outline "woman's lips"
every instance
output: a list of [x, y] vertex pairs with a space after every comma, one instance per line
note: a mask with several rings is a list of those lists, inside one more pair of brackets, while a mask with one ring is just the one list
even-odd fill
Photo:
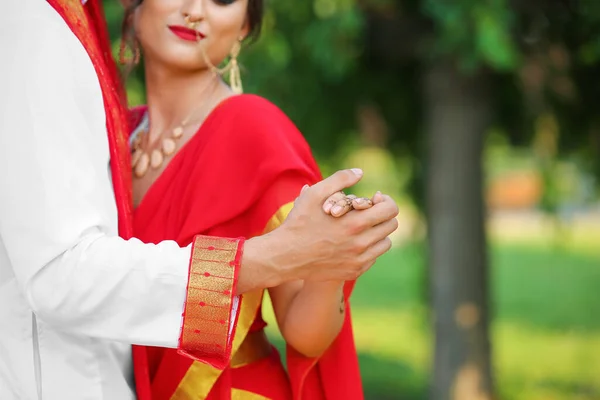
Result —
[[175, 35], [184, 40], [188, 41], [192, 41], [196, 42], [206, 37], [201, 33], [197, 31], [181, 26], [169, 26], [169, 28]]

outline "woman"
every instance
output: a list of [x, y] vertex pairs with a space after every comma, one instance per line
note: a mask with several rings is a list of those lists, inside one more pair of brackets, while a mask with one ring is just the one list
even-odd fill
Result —
[[[321, 176], [305, 140], [288, 118], [272, 104], [257, 96], [237, 95], [241, 90], [237, 56], [243, 40], [258, 35], [263, 11], [263, 0], [136, 0], [127, 9], [124, 25], [124, 38], [132, 43], [138, 42], [144, 56], [148, 105], [132, 111], [132, 166], [134, 174], [134, 235], [144, 241], [153, 243], [166, 239], [176, 240], [180, 245], [188, 245], [196, 234], [247, 237], [267, 233], [281, 223], [301, 189], [320, 180]], [[173, 350], [157, 348], [136, 349], [134, 357], [139, 398], [166, 399], [311, 399], [362, 399], [362, 390], [346, 301], [354, 283], [334, 282], [294, 282], [269, 289], [278, 325], [287, 344], [288, 378], [277, 352], [267, 341], [261, 311], [263, 291], [244, 295], [234, 340], [231, 365], [223, 371], [181, 357]], [[367, 208], [372, 201], [337, 194], [325, 209], [338, 217], [351, 208]], [[225, 72], [230, 73], [231, 89], [218, 76]], [[217, 320], [219, 304], [198, 304], [212, 309]], [[229, 56], [227, 67], [221, 70], [215, 68]], [[138, 48], [133, 44], [134, 59], [139, 60]], [[209, 207], [216, 211], [208, 216], [204, 211]]]

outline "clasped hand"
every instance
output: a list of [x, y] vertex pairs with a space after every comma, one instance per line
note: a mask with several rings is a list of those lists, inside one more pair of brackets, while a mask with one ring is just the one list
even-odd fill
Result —
[[[277, 231], [290, 247], [281, 254], [287, 260], [279, 260], [296, 279], [323, 281], [328, 280], [350, 280], [355, 279], [371, 267], [379, 256], [388, 251], [392, 245], [388, 236], [398, 228], [397, 218], [398, 207], [391, 197], [377, 192], [373, 199], [359, 198], [344, 195], [342, 191], [358, 182], [362, 177], [362, 170], [343, 170], [314, 185], [303, 189], [287, 219]], [[352, 209], [361, 210], [357, 212]]]

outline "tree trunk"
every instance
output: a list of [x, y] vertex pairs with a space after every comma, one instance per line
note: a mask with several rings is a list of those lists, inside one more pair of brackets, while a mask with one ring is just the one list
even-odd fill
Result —
[[485, 132], [490, 122], [490, 103], [487, 75], [482, 72], [471, 75], [462, 74], [454, 65], [441, 63], [428, 68], [424, 80], [425, 121], [428, 157], [426, 185], [430, 273], [435, 333], [435, 353], [431, 400], [489, 400], [493, 398], [493, 384], [491, 370], [491, 348], [489, 339], [488, 280], [482, 157]]

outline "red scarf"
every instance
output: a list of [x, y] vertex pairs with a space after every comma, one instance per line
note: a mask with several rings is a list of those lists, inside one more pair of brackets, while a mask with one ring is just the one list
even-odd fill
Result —
[[48, 0], [48, 2], [61, 16], [86, 49], [96, 71], [102, 91], [106, 113], [106, 123], [110, 153], [110, 163], [113, 186], [118, 212], [119, 233], [121, 237], [129, 239], [132, 235], [132, 190], [130, 152], [128, 141], [129, 129], [122, 87], [118, 78], [118, 72], [110, 52], [110, 43], [106, 27], [101, 1], [90, 0], [84, 7], [79, 0]]

